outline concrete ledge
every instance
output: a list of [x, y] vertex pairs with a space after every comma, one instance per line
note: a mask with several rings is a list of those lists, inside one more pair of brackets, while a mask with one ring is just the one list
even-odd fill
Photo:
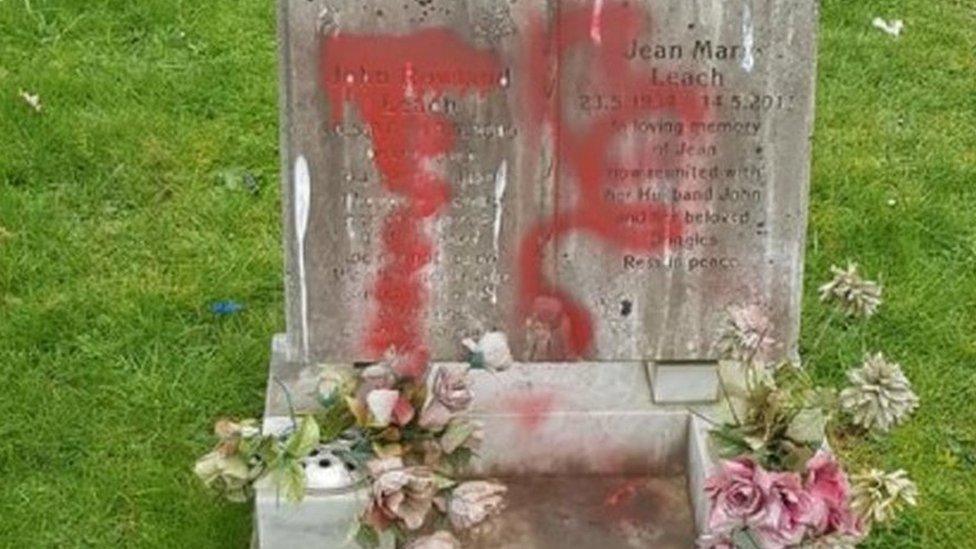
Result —
[[717, 463], [717, 457], [709, 449], [708, 434], [709, 426], [700, 418], [693, 416], [689, 419], [687, 467], [688, 488], [695, 519], [696, 531], [700, 533], [706, 532], [710, 507], [708, 499], [704, 492], [705, 481], [715, 468]]

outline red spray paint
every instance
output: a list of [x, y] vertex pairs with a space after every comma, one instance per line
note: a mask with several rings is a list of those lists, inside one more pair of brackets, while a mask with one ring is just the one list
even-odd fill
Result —
[[[622, 124], [662, 108], [626, 99], [635, 96], [664, 97], [674, 94], [676, 101], [667, 108], [686, 124], [704, 119], [704, 109], [693, 90], [676, 86], [653, 84], [648, 76], [637, 71], [623, 54], [629, 42], [640, 33], [645, 16], [641, 11], [624, 3], [607, 3], [597, 12], [583, 8], [562, 13], [551, 27], [540, 17], [530, 24], [523, 63], [527, 80], [522, 90], [528, 123], [526, 128], [530, 147], [541, 148], [544, 129], [548, 127], [554, 136], [558, 195], [565, 183], [558, 165], [564, 163], [576, 187], [576, 204], [540, 222], [523, 236], [519, 250], [519, 312], [533, 326], [550, 327], [553, 343], [549, 354], [534, 358], [559, 359], [583, 357], [592, 344], [593, 328], [589, 312], [567, 292], [548, 281], [543, 270], [544, 248], [550, 241], [556, 244], [571, 232], [584, 232], [600, 240], [612, 249], [652, 253], [661, 250], [667, 241], [683, 233], [681, 221], [668, 205], [654, 202], [611, 202], [604, 194], [609, 152]], [[575, 49], [591, 54], [591, 61], [584, 75], [595, 93], [623, 94], [624, 100], [612, 111], [595, 117], [585, 128], [572, 128], [563, 118], [565, 105], [559, 84], [559, 75], [568, 53]], [[645, 167], [649, 167], [649, 143], [637, 151]], [[595, 24], [613, 32], [595, 32]]]
[[446, 115], [424, 108], [447, 94], [486, 93], [497, 84], [501, 66], [490, 52], [473, 48], [447, 29], [428, 29], [404, 36], [338, 34], [325, 38], [322, 44], [320, 73], [321, 83], [330, 100], [333, 123], [342, 121], [345, 102], [352, 103], [371, 132], [375, 162], [385, 188], [404, 200], [384, 221], [381, 240], [381, 264], [375, 278], [376, 311], [370, 323], [364, 344], [368, 353], [378, 357], [392, 348], [398, 357], [397, 368], [402, 375], [418, 376], [424, 373], [429, 356], [423, 319], [428, 294], [420, 275], [434, 257], [436, 247], [427, 233], [426, 222], [442, 211], [450, 196], [449, 183], [428, 168], [428, 162], [452, 150], [455, 144], [455, 128]]
[[[397, 353], [400, 373], [421, 375], [429, 357], [423, 320], [428, 296], [420, 276], [435, 254], [434, 244], [426, 232], [426, 222], [442, 211], [450, 196], [449, 184], [428, 168], [428, 162], [454, 149], [456, 129], [445, 114], [408, 107], [424, 106], [447, 94], [486, 94], [499, 84], [502, 67], [491, 51], [475, 49], [447, 29], [427, 29], [403, 36], [338, 34], [323, 39], [319, 77], [331, 104], [333, 122], [341, 121], [346, 102], [355, 106], [371, 133], [376, 164], [386, 189], [404, 200], [385, 220], [381, 240], [381, 262], [374, 284], [376, 307], [363, 345], [376, 358], [392, 348]], [[590, 313], [567, 292], [548, 280], [543, 268], [545, 248], [574, 232], [588, 233], [612, 249], [653, 253], [682, 231], [681, 221], [666, 204], [651, 202], [612, 203], [603, 195], [608, 157], [620, 124], [661, 108], [626, 101], [615, 111], [597, 116], [584, 128], [571, 128], [563, 119], [563, 99], [559, 86], [551, 84], [569, 52], [580, 48], [590, 52], [593, 61], [586, 72], [595, 91], [659, 96], [673, 94], [679, 99], [669, 109], [686, 124], [703, 119], [703, 109], [691, 89], [651, 84], [647, 75], [635, 70], [623, 55], [628, 42], [640, 32], [644, 14], [626, 3], [605, 3], [597, 13], [582, 8], [561, 13], [551, 25], [540, 15], [530, 23], [521, 51], [519, 82], [525, 116], [521, 122], [527, 146], [541, 151], [545, 128], [554, 133], [557, 193], [564, 183], [558, 163], [565, 163], [578, 198], [575, 204], [534, 225], [521, 238], [518, 253], [519, 315], [528, 322], [529, 330], [545, 330], [554, 345], [543, 359], [582, 358], [592, 345], [593, 329]], [[477, 76], [467, 79], [435, 77], [459, 73]], [[649, 157], [645, 146], [636, 152], [642, 159]]]
[[517, 417], [517, 424], [522, 434], [531, 435], [537, 432], [542, 426], [556, 407], [558, 400], [558, 395], [552, 391], [537, 390], [532, 392], [514, 394], [506, 398], [505, 407], [515, 413]]

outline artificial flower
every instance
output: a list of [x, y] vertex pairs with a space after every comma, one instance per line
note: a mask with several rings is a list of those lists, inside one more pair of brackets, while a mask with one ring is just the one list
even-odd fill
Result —
[[913, 506], [917, 505], [918, 488], [908, 477], [904, 469], [889, 473], [877, 469], [873, 469], [865, 473], [853, 476], [852, 499], [851, 507], [867, 524], [890, 522], [905, 506]]
[[844, 312], [850, 316], [869, 317], [873, 315], [881, 304], [882, 287], [876, 282], [863, 279], [859, 274], [855, 263], [849, 263], [846, 270], [834, 266], [830, 269], [834, 276], [832, 280], [819, 288], [821, 302], [837, 301]]
[[820, 514], [824, 513], [823, 508], [815, 504], [814, 499], [803, 487], [799, 475], [792, 472], [771, 472], [766, 475], [768, 480], [765, 517], [753, 529], [763, 546], [772, 549], [777, 549], [794, 545], [802, 539], [810, 525], [820, 522]]
[[385, 427], [389, 425], [393, 417], [394, 410], [400, 399], [400, 392], [390, 389], [377, 389], [369, 392], [366, 396], [366, 402], [372, 421], [372, 425], [379, 427]]
[[319, 376], [319, 381], [317, 387], [318, 399], [323, 406], [327, 407], [338, 401], [344, 394], [351, 391], [354, 384], [354, 375], [351, 368], [332, 364], [323, 366]]
[[207, 487], [221, 494], [229, 500], [236, 502], [243, 502], [247, 501], [250, 491], [251, 472], [250, 468], [242, 456], [236, 454], [227, 456], [222, 450], [218, 449], [205, 455], [197, 461], [194, 467], [194, 472]]
[[465, 410], [470, 404], [473, 398], [473, 394], [470, 388], [468, 376], [468, 366], [459, 364], [441, 365], [434, 374], [433, 383], [433, 398], [453, 412], [459, 412]]
[[362, 382], [360, 390], [366, 393], [378, 389], [390, 389], [394, 387], [396, 383], [396, 374], [386, 361], [369, 366], [361, 371], [360, 376]]
[[768, 475], [759, 465], [749, 458], [738, 458], [722, 462], [717, 473], [706, 479], [704, 490], [710, 499], [711, 509], [708, 526], [711, 531], [722, 532], [739, 527], [759, 524], [765, 517], [768, 496], [766, 488], [769, 482]]
[[453, 364], [439, 366], [434, 373], [431, 383], [431, 390], [420, 417], [419, 424], [422, 428], [437, 431], [441, 430], [447, 425], [457, 412], [464, 411], [471, 403], [473, 395], [469, 386], [468, 373], [468, 366], [461, 364]]
[[806, 464], [804, 485], [816, 504], [821, 510], [812, 524], [814, 534], [819, 536], [835, 534], [857, 537], [862, 533], [855, 516], [850, 509], [849, 500], [850, 487], [845, 473], [834, 455], [828, 451], [820, 450]]
[[238, 422], [226, 419], [222, 419], [215, 423], [214, 433], [223, 441], [238, 438], [251, 438], [260, 434], [260, 427], [257, 420], [249, 419]]
[[408, 530], [416, 530], [422, 526], [432, 506], [433, 499], [438, 489], [434, 474], [429, 468], [420, 466], [397, 468], [386, 470], [375, 477], [371, 489], [371, 500], [367, 515], [374, 521], [382, 525], [391, 521], [400, 520]]
[[775, 342], [771, 335], [773, 327], [760, 306], [753, 304], [743, 306], [733, 306], [728, 308], [726, 324], [719, 342], [720, 351], [722, 355], [732, 360], [743, 362], [751, 360], [759, 360], [764, 361], [769, 359]]
[[504, 494], [508, 491], [505, 486], [497, 483], [486, 481], [469, 481], [458, 486], [452, 491], [447, 503], [448, 517], [453, 527], [459, 530], [466, 530], [476, 526], [493, 516], [501, 512], [504, 506]]
[[430, 535], [418, 538], [408, 543], [404, 549], [461, 549], [461, 544], [454, 535], [447, 531], [442, 530]]
[[483, 440], [484, 435], [482, 422], [466, 420], [453, 420], [447, 427], [440, 440], [440, 446], [446, 454], [451, 454], [459, 448], [464, 447], [474, 449], [478, 448]]
[[899, 364], [887, 362], [881, 352], [866, 357], [861, 368], [851, 370], [847, 376], [851, 385], [840, 392], [840, 406], [851, 415], [854, 423], [868, 430], [875, 429], [885, 432], [905, 421], [918, 406], [918, 399]]
[[506, 335], [502, 332], [487, 332], [476, 342], [468, 337], [461, 342], [471, 354], [470, 363], [476, 367], [482, 367], [492, 371], [502, 371], [507, 369], [514, 363]]

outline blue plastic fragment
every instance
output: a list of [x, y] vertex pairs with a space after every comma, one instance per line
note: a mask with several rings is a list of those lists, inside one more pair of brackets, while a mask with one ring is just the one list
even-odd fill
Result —
[[229, 300], [222, 301], [218, 301], [211, 304], [210, 309], [215, 315], [222, 316], [231, 315], [239, 312], [244, 309], [243, 305], [235, 301]]

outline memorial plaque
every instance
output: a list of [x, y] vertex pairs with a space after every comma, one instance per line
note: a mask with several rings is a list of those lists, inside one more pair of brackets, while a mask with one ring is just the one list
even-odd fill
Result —
[[[517, 283], [507, 254], [551, 194], [551, 182], [531, 171], [525, 156], [540, 154], [517, 146], [518, 131], [513, 63], [519, 52], [518, 26], [506, 2], [348, 2], [288, 2], [284, 4], [285, 107], [286, 207], [289, 259], [289, 334], [295, 357], [339, 360], [376, 359], [392, 348], [413, 362], [461, 355], [460, 337], [495, 329], [514, 331]], [[310, 195], [307, 212], [300, 197]], [[308, 183], [308, 193], [294, 192]]]
[[391, 349], [413, 363], [463, 358], [459, 339], [493, 329], [507, 332], [517, 357], [526, 360], [706, 360], [714, 357], [717, 329], [727, 306], [757, 304], [769, 315], [779, 354], [792, 351], [797, 334], [812, 116], [816, 2], [797, 0], [728, 2], [720, 0], [603, 1], [407, 0], [282, 1], [282, 119], [289, 356], [301, 361], [373, 361]]
[[605, 3], [599, 25], [593, 22], [594, 2], [563, 2], [563, 39], [569, 42], [560, 67], [563, 160], [557, 183], [560, 212], [572, 212], [573, 227], [557, 240], [559, 284], [572, 292], [574, 305], [588, 314], [590, 341], [580, 343], [596, 357], [611, 359], [697, 360], [714, 357], [715, 340], [726, 307], [757, 305], [771, 318], [777, 354], [789, 353], [797, 338], [809, 171], [809, 156], [813, 106], [816, 3], [808, 0], [728, 1], [643, 0], [620, 4]]

